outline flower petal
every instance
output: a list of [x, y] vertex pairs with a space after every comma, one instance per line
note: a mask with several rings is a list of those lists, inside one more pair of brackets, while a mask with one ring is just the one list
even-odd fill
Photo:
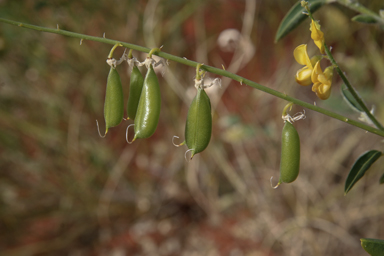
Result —
[[331, 93], [330, 89], [328, 92], [327, 90], [327, 92], [323, 94], [319, 93], [316, 93], [317, 97], [321, 99], [321, 100], [325, 100], [329, 98]]
[[312, 72], [312, 69], [309, 69], [308, 67], [304, 67], [297, 71], [296, 76], [296, 82], [303, 86], [307, 86], [311, 84], [312, 84], [311, 76]]
[[311, 61], [310, 60], [307, 51], [307, 45], [305, 44], [303, 44], [296, 47], [293, 54], [295, 59], [299, 64], [308, 66], [309, 67], [312, 69]]
[[325, 52], [324, 45], [324, 33], [320, 30], [320, 26], [318, 22], [313, 20], [312, 21], [310, 27], [311, 33], [311, 37], [314, 41], [314, 42], [319, 49], [322, 54], [326, 53]]
[[327, 79], [328, 80], [332, 80], [333, 76], [333, 71], [334, 67], [332, 66], [327, 67], [324, 71], [324, 74]]
[[320, 26], [317, 21], [316, 23], [313, 19], [310, 27], [311, 33], [311, 38], [315, 41], [319, 41], [324, 40], [324, 33], [320, 30]]
[[313, 83], [315, 83], [319, 82], [318, 77], [318, 76], [323, 74], [323, 70], [322, 72], [320, 65], [320, 61], [317, 61], [315, 65], [311, 75], [311, 79]]
[[317, 92], [318, 88], [318, 87], [322, 84], [318, 82], [314, 84], [313, 83], [312, 90], [313, 92]]
[[324, 43], [324, 39], [322, 40], [315, 40], [314, 42], [319, 49], [322, 54], [326, 53], [325, 52]]
[[318, 87], [316, 94], [321, 100], [325, 100], [329, 98], [331, 93], [331, 87], [330, 85], [322, 84]]
[[326, 78], [324, 74], [320, 74], [319, 76], [318, 74], [318, 78], [317, 76], [319, 82], [323, 84], [325, 84], [330, 85], [330, 81]]

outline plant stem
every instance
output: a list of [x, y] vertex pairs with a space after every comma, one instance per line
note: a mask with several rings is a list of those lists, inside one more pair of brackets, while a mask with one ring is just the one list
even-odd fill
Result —
[[378, 14], [368, 9], [357, 1], [347, 0], [336, 0], [336, 2], [349, 8], [357, 12], [371, 16], [373, 18], [379, 23], [383, 25], [384, 25], [384, 18], [383, 18]]
[[[347, 118], [341, 115], [300, 100], [259, 84], [250, 80], [224, 70], [206, 65], [203, 65], [199, 68], [208, 72], [227, 77], [231, 79], [250, 86], [254, 88], [272, 95], [308, 109], [318, 112], [333, 118], [357, 127], [377, 135], [384, 137], [384, 131], [377, 129], [365, 124]], [[81, 34], [63, 30], [43, 27], [28, 24], [0, 18], [0, 22], [35, 30], [63, 35], [71, 37], [104, 43], [113, 45], [120, 44], [125, 47], [131, 49], [138, 51], [149, 53], [151, 49], [144, 47], [128, 43], [102, 37], [98, 37]], [[154, 55], [192, 67], [196, 67], [200, 63], [189, 60], [160, 51]]]
[[291, 102], [287, 104], [284, 108], [282, 114], [283, 117], [287, 115], [287, 111], [289, 107], [290, 111], [291, 109], [294, 104]]
[[198, 64], [196, 67], [196, 80], [199, 81], [201, 80], [201, 75], [200, 70], [201, 66], [205, 65], [203, 64]]
[[366, 114], [370, 120], [374, 123], [377, 128], [381, 130], [384, 130], [384, 128], [371, 113], [363, 101], [344, 74], [335, 60], [330, 50], [326, 44], [325, 42], [324, 45], [325, 51], [329, 59], [334, 66], [337, 72], [352, 95], [362, 109]]
[[161, 50], [161, 48], [154, 48], [152, 49], [151, 49], [148, 55], [148, 58], [152, 58], [152, 56], [153, 54], [158, 55], [158, 54]]
[[114, 45], [112, 49], [111, 49], [109, 54], [108, 57], [109, 59], [113, 57], [114, 50], [119, 46], [123, 46], [119, 43], [118, 43]]

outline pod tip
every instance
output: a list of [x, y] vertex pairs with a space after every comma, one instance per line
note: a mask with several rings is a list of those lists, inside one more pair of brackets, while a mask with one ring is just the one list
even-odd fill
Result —
[[96, 121], [98, 133], [101, 138], [105, 138], [106, 135], [108, 131], [108, 127], [106, 127], [106, 130], [104, 135], [101, 135], [98, 122], [96, 119]]
[[273, 176], [270, 178], [270, 183], [272, 188], [275, 189], [276, 189], [280, 186], [281, 182], [281, 180], [278, 181], [277, 185], [273, 186], [272, 182]]
[[[195, 154], [193, 149], [188, 149], [185, 153], [184, 158], [185, 156], [185, 160], [188, 162], [191, 161], [194, 155]], [[192, 152], [191, 155], [191, 156], [188, 161], [187, 154], [188, 152]]]
[[128, 131], [131, 126], [134, 126], [134, 124], [131, 124], [127, 127], [126, 132], [126, 139], [127, 143], [131, 144], [134, 140], [135, 142], [135, 140], [137, 136], [137, 134], [135, 134], [133, 140], [131, 141], [128, 140]]

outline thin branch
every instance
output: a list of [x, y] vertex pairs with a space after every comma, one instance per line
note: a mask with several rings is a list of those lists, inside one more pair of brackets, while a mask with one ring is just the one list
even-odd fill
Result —
[[[259, 84], [250, 80], [244, 78], [240, 76], [218, 68], [212, 67], [204, 64], [200, 69], [208, 72], [227, 77], [239, 82], [239, 83], [248, 85], [254, 88], [293, 103], [314, 111], [318, 112], [333, 118], [360, 128], [377, 135], [384, 137], [384, 131], [372, 127], [354, 120], [351, 120], [341, 115], [300, 100]], [[128, 43], [101, 37], [98, 37], [81, 34], [63, 30], [58, 28], [54, 29], [27, 24], [6, 19], [0, 18], [0, 22], [34, 30], [58, 34], [76, 38], [104, 43], [114, 45], [118, 43], [127, 48], [143, 52], [149, 53], [151, 49], [144, 47]], [[159, 52], [155, 54], [160, 57], [180, 63], [188, 66], [195, 67], [200, 63], [192, 61], [163, 52]]]
[[333, 56], [328, 46], [324, 43], [325, 51], [331, 62], [334, 66], [337, 72], [341, 78], [351, 94], [368, 117], [375, 125], [378, 129], [383, 130], [384, 130], [384, 128], [378, 120], [374, 117], [365, 104], [361, 98], [351, 84], [345, 75], [342, 71], [337, 63], [333, 57]]

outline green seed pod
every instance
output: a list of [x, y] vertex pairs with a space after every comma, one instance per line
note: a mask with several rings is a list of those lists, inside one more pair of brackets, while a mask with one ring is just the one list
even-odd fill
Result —
[[204, 89], [199, 88], [196, 95], [191, 104], [188, 112], [185, 130], [185, 141], [188, 147], [191, 152], [191, 160], [194, 155], [203, 151], [208, 145], [210, 141], [212, 129], [212, 124], [211, 107], [210, 100]]
[[144, 80], [143, 88], [141, 93], [137, 111], [134, 124], [134, 128], [135, 134], [132, 142], [137, 138], [148, 138], [153, 135], [156, 129], [159, 120], [161, 103], [161, 97], [159, 85], [157, 77], [153, 69], [152, 65], [149, 66], [146, 76]]
[[138, 106], [143, 86], [144, 80], [144, 79], [140, 71], [137, 66], [133, 65], [133, 68], [131, 73], [130, 84], [129, 94], [127, 106], [127, 112], [128, 118], [133, 120], [135, 119]]
[[283, 128], [282, 137], [281, 156], [280, 169], [280, 173], [279, 184], [284, 183], [290, 183], [297, 179], [299, 173], [300, 159], [300, 141], [299, 136], [295, 128], [290, 122], [286, 121]]
[[111, 67], [107, 80], [107, 84], [106, 91], [104, 109], [104, 116], [106, 125], [106, 129], [105, 134], [107, 134], [109, 128], [119, 125], [123, 119], [124, 113], [124, 101], [122, 85], [119, 74], [115, 68]]

